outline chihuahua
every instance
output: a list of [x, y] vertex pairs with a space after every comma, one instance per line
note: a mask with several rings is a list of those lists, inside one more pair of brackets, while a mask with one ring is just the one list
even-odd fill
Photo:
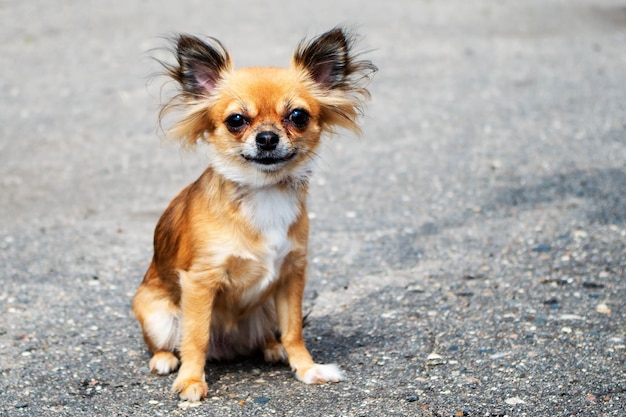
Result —
[[208, 389], [204, 372], [207, 359], [221, 360], [262, 350], [266, 362], [282, 361], [289, 364], [298, 380], [308, 384], [334, 382], [345, 379], [337, 365], [315, 363], [305, 345], [302, 333], [302, 301], [305, 284], [309, 223], [306, 205], [308, 185], [318, 154], [321, 136], [339, 127], [359, 132], [357, 120], [362, 113], [364, 100], [370, 96], [365, 86], [377, 68], [369, 61], [357, 59], [353, 51], [354, 37], [341, 28], [335, 28], [309, 42], [301, 42], [294, 53], [290, 68], [258, 67], [234, 69], [229, 54], [218, 40], [179, 35], [175, 41], [176, 65], [164, 64], [167, 73], [179, 86], [179, 92], [162, 109], [161, 116], [175, 109], [183, 114], [168, 132], [190, 147], [202, 140], [208, 147], [209, 165], [199, 179], [184, 189], [170, 204], [157, 224], [154, 237], [154, 257], [133, 300], [133, 310], [142, 327], [143, 337], [153, 355], [148, 364], [152, 372], [164, 375], [179, 370], [172, 389], [183, 399], [195, 402], [206, 396]]

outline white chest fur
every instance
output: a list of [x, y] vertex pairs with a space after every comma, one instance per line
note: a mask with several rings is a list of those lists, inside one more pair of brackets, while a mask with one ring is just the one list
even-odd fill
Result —
[[264, 241], [264, 247], [262, 259], [258, 259], [265, 264], [266, 275], [244, 293], [242, 299], [244, 303], [254, 302], [278, 277], [285, 257], [291, 249], [291, 243], [288, 237], [288, 231], [299, 215], [300, 207], [297, 194], [290, 190], [282, 190], [273, 187], [254, 191], [243, 199], [241, 207], [243, 214], [253, 227], [259, 231]]

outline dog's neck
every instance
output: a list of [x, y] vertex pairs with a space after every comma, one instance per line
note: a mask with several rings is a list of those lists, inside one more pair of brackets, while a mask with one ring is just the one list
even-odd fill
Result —
[[[222, 190], [223, 195], [229, 202], [221, 208], [239, 211], [245, 220], [261, 234], [270, 233], [286, 234], [289, 228], [298, 218], [304, 208], [308, 191], [308, 177], [285, 177], [277, 182], [268, 182], [251, 184], [247, 181], [242, 184], [227, 177], [213, 167], [209, 167], [204, 176], [207, 189]], [[210, 204], [213, 208], [220, 210], [219, 205]], [[227, 216], [227, 210], [222, 215]]]
[[289, 228], [297, 219], [301, 210], [301, 206], [302, 190], [295, 190], [276, 186], [262, 189], [255, 189], [245, 195], [241, 199], [240, 210], [244, 217], [258, 230], [262, 233], [275, 233], [279, 235], [286, 235]]

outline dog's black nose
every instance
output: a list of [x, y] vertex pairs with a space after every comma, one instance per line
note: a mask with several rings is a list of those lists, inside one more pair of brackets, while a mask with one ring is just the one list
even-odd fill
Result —
[[259, 149], [266, 151], [270, 151], [275, 150], [279, 142], [279, 136], [275, 133], [271, 131], [264, 131], [257, 134], [256, 139], [256, 143]]

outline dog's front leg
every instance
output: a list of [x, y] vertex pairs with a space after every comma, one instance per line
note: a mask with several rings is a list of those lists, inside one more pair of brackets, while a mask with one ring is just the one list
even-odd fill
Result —
[[290, 366], [295, 373], [297, 379], [308, 384], [319, 384], [329, 382], [337, 382], [346, 378], [335, 364], [324, 365], [315, 363], [305, 345], [302, 334], [302, 302], [305, 284], [306, 259], [304, 254], [295, 261], [292, 256], [283, 267], [281, 283], [275, 295], [275, 301], [281, 334], [281, 342], [287, 354]]
[[216, 292], [215, 286], [211, 279], [207, 279], [206, 274], [197, 274], [184, 271], [180, 271], [179, 276], [181, 291], [182, 328], [180, 351], [181, 365], [176, 379], [173, 385], [173, 390], [179, 393], [182, 400], [197, 401], [206, 396], [208, 391], [208, 386], [205, 380], [204, 370], [209, 342], [212, 310]]

